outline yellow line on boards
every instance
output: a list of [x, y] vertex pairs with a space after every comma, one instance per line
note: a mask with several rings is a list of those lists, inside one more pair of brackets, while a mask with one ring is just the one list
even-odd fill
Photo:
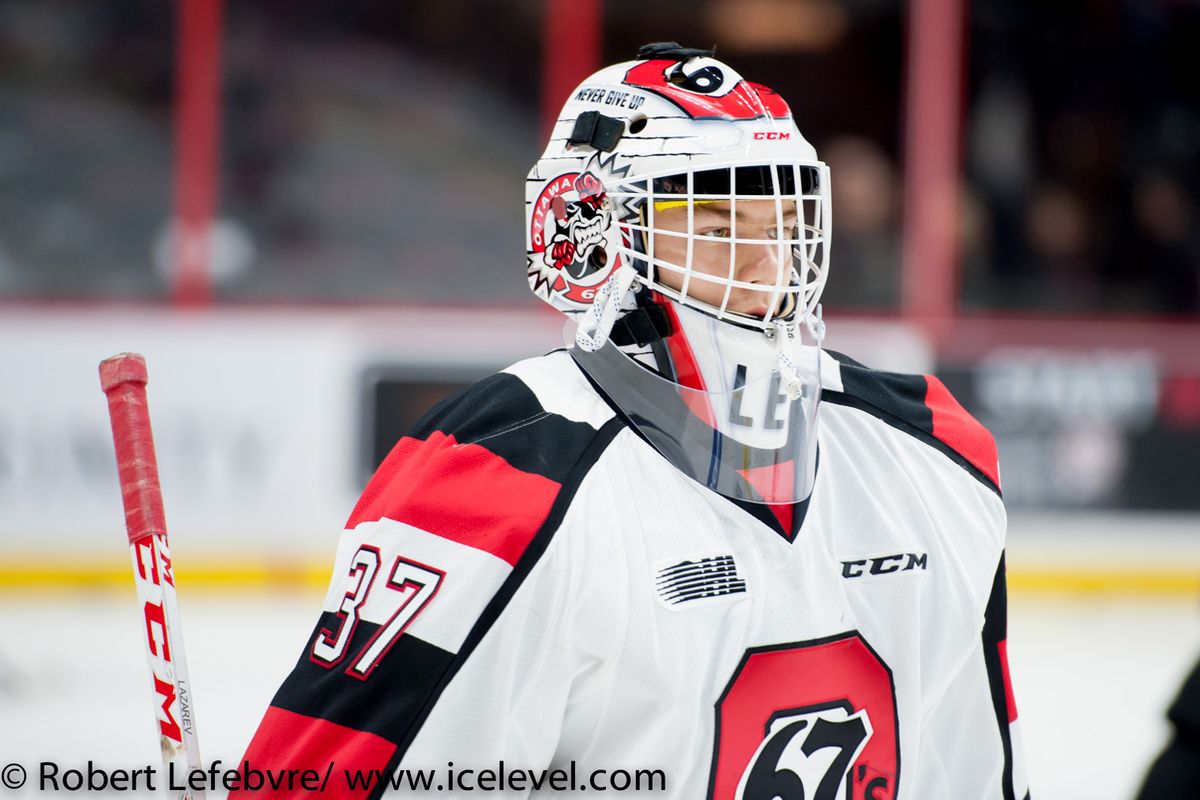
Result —
[[1029, 593], [1048, 592], [1070, 594], [1114, 593], [1159, 596], [1200, 596], [1200, 570], [1181, 570], [1177, 568], [1165, 568], [1109, 569], [1050, 570], [1013, 570], [1008, 573], [1009, 593]]
[[[249, 590], [324, 590], [328, 585], [333, 564], [312, 562], [268, 563], [243, 560], [240, 564], [218, 561], [184, 564], [176, 562], [174, 572], [176, 584], [184, 590], [212, 591]], [[48, 565], [41, 560], [17, 561], [0, 558], [0, 593], [47, 590], [96, 590], [121, 591], [134, 589], [133, 566], [130, 562], [60, 561]]]
[[[1009, 594], [1043, 593], [1082, 595], [1113, 593], [1152, 596], [1200, 596], [1200, 570], [1143, 567], [1126, 569], [1081, 567], [1077, 569], [1011, 568], [1008, 574]], [[204, 560], [190, 563], [175, 561], [176, 583], [184, 591], [325, 591], [329, 583], [333, 563], [313, 560], [274, 562], [237, 557], [226, 560]], [[127, 561], [70, 559], [23, 556], [15, 559], [0, 554], [0, 594], [36, 591], [70, 592], [85, 591], [133, 591], [132, 565]]]

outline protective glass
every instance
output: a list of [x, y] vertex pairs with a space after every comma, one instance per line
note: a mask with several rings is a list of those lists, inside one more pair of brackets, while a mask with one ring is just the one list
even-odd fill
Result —
[[[721, 359], [720, 371], [709, 370], [708, 391], [701, 391], [667, 380], [609, 342], [593, 353], [574, 347], [570, 354], [585, 372], [600, 386], [640, 435], [677, 469], [707, 488], [734, 499], [770, 504], [795, 503], [810, 496], [815, 476], [817, 442], [817, 416], [820, 400], [820, 348], [796, 346], [793, 359], [803, 386], [794, 399], [785, 392], [779, 371], [737, 356], [736, 351]], [[731, 327], [713, 320], [714, 326]]]

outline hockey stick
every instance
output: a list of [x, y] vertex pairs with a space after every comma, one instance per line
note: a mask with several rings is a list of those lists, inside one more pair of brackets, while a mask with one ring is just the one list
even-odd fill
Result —
[[[168, 778], [162, 785], [167, 788], [186, 785], [187, 776], [201, 767], [191, 688], [185, 660], [175, 586], [146, 395], [147, 371], [144, 358], [140, 354], [124, 353], [104, 360], [99, 367], [100, 379], [108, 404], [138, 599], [144, 615], [146, 638], [163, 762]], [[179, 794], [180, 800], [204, 800], [204, 791], [188, 789]]]

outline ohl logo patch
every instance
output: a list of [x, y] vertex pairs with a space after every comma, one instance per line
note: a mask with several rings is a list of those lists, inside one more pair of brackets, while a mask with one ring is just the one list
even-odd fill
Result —
[[716, 706], [716, 732], [708, 800], [895, 800], [900, 780], [899, 746], [894, 684], [890, 670], [856, 631], [822, 639], [747, 650]]
[[529, 282], [534, 292], [545, 299], [561, 299], [580, 309], [590, 306], [598, 288], [619, 264], [619, 258], [608, 242], [614, 219], [612, 205], [599, 178], [590, 171], [565, 173], [549, 180], [534, 203], [530, 234], [532, 261], [529, 267]]

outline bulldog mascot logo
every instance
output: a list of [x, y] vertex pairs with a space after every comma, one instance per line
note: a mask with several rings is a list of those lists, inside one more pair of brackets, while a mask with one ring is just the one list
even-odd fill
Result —
[[616, 268], [619, 258], [608, 242], [614, 220], [612, 205], [599, 178], [590, 171], [565, 173], [549, 181], [535, 202], [530, 234], [533, 258], [529, 268], [529, 279], [534, 291], [548, 299], [551, 295], [585, 309], [592, 301], [598, 288]]

